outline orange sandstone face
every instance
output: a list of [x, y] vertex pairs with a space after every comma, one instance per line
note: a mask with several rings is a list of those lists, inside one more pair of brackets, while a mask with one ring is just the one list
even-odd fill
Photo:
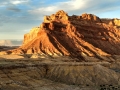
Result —
[[74, 16], [68, 16], [67, 13], [62, 10], [60, 11], [59, 11], [55, 14], [50, 15], [52, 16], [48, 16], [44, 17], [44, 21], [40, 26], [40, 27], [33, 28], [28, 34], [25, 34], [24, 38], [24, 42], [20, 49], [24, 51], [24, 53], [42, 53], [50, 55], [67, 55], [75, 57], [82, 59], [86, 56], [96, 56], [94, 57], [102, 56], [115, 55], [119, 55], [120, 53], [120, 38], [119, 40], [120, 34], [120, 30], [117, 29], [119, 28], [114, 28], [114, 26], [110, 26], [109, 23], [110, 19], [109, 21], [101, 19], [98, 17], [94, 15], [90, 14], [82, 14], [82, 16], [72, 15]]

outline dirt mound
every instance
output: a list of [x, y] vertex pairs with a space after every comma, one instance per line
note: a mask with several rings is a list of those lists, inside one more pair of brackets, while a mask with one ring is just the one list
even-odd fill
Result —
[[115, 24], [111, 25], [110, 25], [103, 20], [96, 16], [92, 14], [83, 14], [80, 16], [74, 15], [70, 16], [65, 12], [62, 9], [55, 14], [50, 15], [52, 16], [45, 16], [44, 19], [43, 23], [39, 26], [41, 27], [33, 28], [30, 32], [30, 33], [24, 35], [24, 40], [23, 45], [19, 48], [15, 50], [11, 51], [11, 53], [18, 54], [18, 53], [27, 54], [39, 53], [40, 54], [54, 55], [63, 56], [63, 55], [68, 56], [76, 57], [82, 60], [83, 58], [88, 56], [93, 57], [101, 58], [101, 56], [119, 55], [120, 55], [120, 38], [119, 40], [120, 35], [120, 31], [118, 27], [114, 27], [116, 26]]

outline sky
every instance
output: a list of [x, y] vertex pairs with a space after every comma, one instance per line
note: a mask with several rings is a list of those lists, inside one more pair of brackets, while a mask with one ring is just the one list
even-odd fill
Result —
[[43, 17], [46, 15], [50, 15], [57, 12], [59, 10], [63, 10], [69, 14], [67, 15], [80, 15], [83, 13], [90, 13], [96, 15], [101, 18], [119, 18], [120, 20], [120, 0], [0, 0], [0, 39], [16, 39], [18, 40], [23, 39], [25, 33], [27, 33], [34, 27], [40, 26], [40, 25], [43, 21]]

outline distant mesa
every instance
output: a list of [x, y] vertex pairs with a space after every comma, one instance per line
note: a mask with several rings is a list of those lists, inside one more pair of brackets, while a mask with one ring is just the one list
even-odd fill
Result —
[[56, 13], [49, 16], [44, 16], [44, 20], [40, 25], [39, 27], [34, 28], [28, 33], [24, 35], [24, 40], [22, 46], [19, 47], [19, 48], [12, 51], [11, 52], [11, 53], [18, 54], [18, 53], [25, 54], [36, 54], [34, 53], [41, 54], [46, 54], [52, 56], [56, 55], [59, 56], [69, 56], [73, 57], [78, 58], [81, 60], [85, 60], [86, 57], [94, 57], [99, 59], [103, 58], [103, 56], [107, 57], [113, 55], [120, 55], [120, 19], [102, 19], [96, 16], [97, 15], [89, 14], [85, 13], [79, 16], [75, 15], [69, 16], [65, 11], [61, 10], [57, 12]]
[[22, 40], [0, 40], [0, 46], [18, 46], [22, 45]]
[[11, 46], [12, 44], [13, 43], [9, 40], [0, 40], [0, 46]]

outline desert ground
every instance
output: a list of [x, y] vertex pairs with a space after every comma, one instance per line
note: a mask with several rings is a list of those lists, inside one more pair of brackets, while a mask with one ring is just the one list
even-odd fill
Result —
[[118, 60], [114, 62], [101, 61], [91, 62], [78, 62], [77, 59], [65, 56], [57, 57], [52, 57], [45, 55], [39, 55], [39, 59], [37, 54], [34, 55], [0, 55], [0, 90], [120, 90], [120, 66], [119, 68], [120, 63], [119, 60]]

